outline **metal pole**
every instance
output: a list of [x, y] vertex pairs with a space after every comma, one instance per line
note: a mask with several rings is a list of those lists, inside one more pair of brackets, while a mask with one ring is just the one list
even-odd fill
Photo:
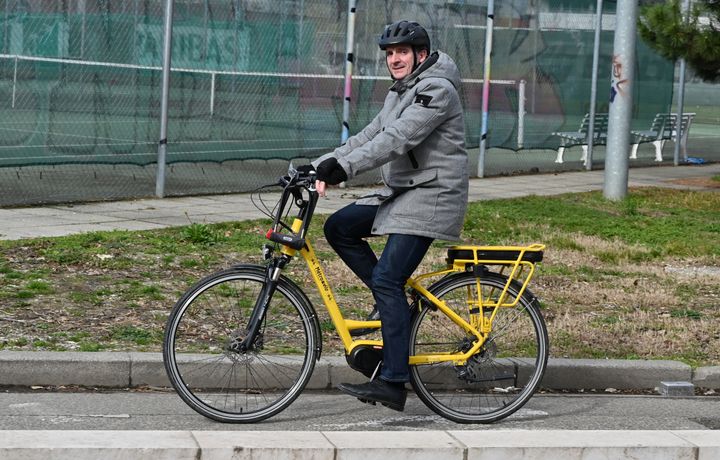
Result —
[[355, 26], [356, 0], [350, 0], [348, 6], [346, 45], [345, 84], [344, 89], [343, 112], [341, 139], [342, 145], [346, 142], [349, 136], [349, 125], [350, 109], [352, 86], [352, 76], [354, 57], [353, 51], [354, 45], [354, 32]]
[[[139, 52], [137, 47], [138, 15], [139, 14], [138, 7], [138, 0], [134, 0], [133, 15], [133, 29], [136, 33], [132, 34], [133, 38], [133, 42], [132, 47], [136, 56], [139, 56]], [[140, 58], [136, 57], [135, 59], [137, 60]], [[137, 72], [135, 74], [137, 77]]]
[[168, 116], [168, 106], [171, 63], [173, 7], [173, 0], [166, 0], [164, 24], [164, 36], [163, 59], [161, 99], [160, 138], [159, 140], [158, 149], [156, 187], [156, 196], [161, 198], [164, 196], [165, 178]]
[[607, 152], [605, 166], [604, 196], [611, 200], [621, 200], [627, 195], [628, 183], [628, 171], [630, 143], [630, 126], [632, 111], [634, 75], [636, 38], [636, 28], [638, 5], [638, 0], [617, 0], [616, 22], [611, 79], [610, 103], [608, 127]]
[[205, 69], [211, 68], [208, 61], [209, 57], [209, 38], [210, 30], [208, 26], [209, 18], [209, 0], [204, 0], [203, 26], [204, 34], [203, 38], [204, 42], [203, 47], [203, 53], [202, 57]]
[[526, 88], [526, 80], [520, 80], [518, 87], [518, 122], [517, 145], [517, 149], [522, 149], [524, 145], [524, 126], [526, 110], [525, 111]]
[[5, 14], [3, 24], [4, 33], [3, 35], [4, 39], [3, 48], [3, 53], [10, 53], [9, 44], [10, 39], [10, 35], [9, 18], [10, 20], [9, 7], [10, 3], [5, 1]]
[[[677, 115], [673, 162], [676, 167], [680, 164], [680, 147], [682, 135], [682, 121], [684, 106], [684, 92], [686, 68], [686, 62], [684, 58], [680, 58], [680, 66], [679, 73], [680, 71], [678, 87], [679, 85], [677, 108]], [[687, 162], [687, 153], [685, 150], [683, 161]]]
[[540, 31], [539, 10], [537, 7], [537, 0], [531, 3], [532, 8], [531, 15], [534, 19], [533, 44], [533, 59], [532, 82], [532, 88], [531, 113], [536, 114], [536, 98], [537, 80], [538, 68], [537, 64], [538, 46], [538, 38]]
[[85, 56], [84, 50], [85, 50], [86, 26], [86, 0], [79, 0], [78, 7], [80, 9], [82, 17], [81, 26], [81, 33], [80, 56], [83, 60]]
[[[304, 27], [304, 0], [301, 0], [300, 5], [299, 25], [298, 30], [298, 34], [297, 43], [303, 43]], [[300, 45], [299, 47], [298, 45], [297, 50], [298, 55], [300, 55], [301, 51], [300, 50]]]
[[602, 12], [603, 0], [597, 0], [597, 7], [594, 42], [593, 60], [592, 69], [591, 85], [590, 114], [587, 143], [588, 147], [585, 167], [588, 171], [592, 170], [593, 146], [596, 108], [597, 92], [597, 76], [599, 63], [600, 38], [602, 26]]
[[212, 72], [211, 75], [211, 83], [210, 104], [210, 112], [211, 118], [214, 114], [215, 92], [216, 84], [215, 82], [216, 78], [216, 72]]
[[[683, 134], [682, 129], [682, 121], [684, 106], [685, 78], [686, 76], [686, 60], [681, 57], [680, 62], [678, 92], [677, 112], [676, 132], [674, 148], [674, 165], [678, 166], [680, 162], [680, 149], [681, 139]], [[690, 0], [683, 0], [683, 20], [686, 21], [688, 19], [690, 7]], [[683, 153], [683, 161], [687, 163], [687, 152], [686, 149]]]
[[[245, 20], [244, 10], [244, 6], [241, 0], [235, 0], [233, 3], [234, 18], [233, 16], [234, 24], [234, 31], [235, 37], [234, 42], [233, 65], [238, 68], [240, 56], [240, 40], [239, 35], [241, 27]], [[237, 81], [235, 77], [232, 81], [234, 91]]]
[[487, 132], [487, 126], [490, 80], [490, 68], [491, 62], [492, 40], [494, 13], [494, 0], [488, 0], [488, 7], [486, 27], [484, 66], [483, 84], [482, 93], [482, 117], [477, 177], [481, 178], [484, 177], [484, 167]]
[[17, 76], [18, 62], [18, 57], [16, 54], [14, 61], [13, 83], [12, 98], [12, 106], [13, 110], [15, 108], [16, 98]]

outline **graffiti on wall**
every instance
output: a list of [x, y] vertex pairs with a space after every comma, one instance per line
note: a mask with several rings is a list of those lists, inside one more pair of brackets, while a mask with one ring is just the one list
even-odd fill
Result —
[[624, 78], [624, 72], [623, 65], [620, 59], [620, 55], [613, 55], [612, 64], [612, 73], [610, 95], [610, 103], [614, 102], [615, 98], [618, 94], [623, 95], [624, 93], [623, 87], [628, 83], [628, 79]]

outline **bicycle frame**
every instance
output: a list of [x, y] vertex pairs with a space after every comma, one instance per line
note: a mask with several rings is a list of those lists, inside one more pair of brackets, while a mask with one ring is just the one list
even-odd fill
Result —
[[[484, 344], [492, 330], [492, 323], [499, 308], [514, 307], [534, 274], [535, 262], [526, 260], [526, 253], [541, 253], [545, 246], [536, 244], [524, 247], [516, 246], [454, 246], [450, 249], [472, 253], [472, 258], [457, 258], [445, 269], [419, 275], [407, 281], [406, 286], [422, 300], [417, 305], [427, 302], [440, 311], [475, 339], [472, 347], [465, 352], [416, 355], [410, 356], [410, 365], [432, 364], [445, 361], [451, 362], [455, 365], [464, 365], [470, 357], [476, 354]], [[281, 244], [280, 252], [289, 260], [299, 253], [306, 263], [333, 324], [343, 344], [347, 355], [360, 346], [382, 347], [382, 340], [353, 339], [350, 330], [365, 328], [380, 328], [382, 322], [345, 319], [335, 299], [330, 283], [312, 246], [305, 237], [318, 195], [311, 187], [309, 200], [300, 199], [297, 192], [286, 188], [283, 192], [273, 226], [267, 233], [266, 238]], [[470, 323], [460, 316], [423, 286], [420, 281], [466, 271], [470, 266], [476, 274], [477, 288], [472, 305], [468, 305], [470, 312]], [[509, 267], [508, 281], [496, 301], [483, 299], [479, 279], [486, 265], [498, 265], [504, 268]], [[300, 210], [290, 227], [292, 237], [278, 233], [281, 225], [280, 217], [290, 195], [294, 196]], [[519, 293], [513, 302], [505, 302], [509, 286], [515, 281], [523, 283]], [[515, 257], [491, 258], [479, 256], [486, 253], [499, 255], [509, 253]]]

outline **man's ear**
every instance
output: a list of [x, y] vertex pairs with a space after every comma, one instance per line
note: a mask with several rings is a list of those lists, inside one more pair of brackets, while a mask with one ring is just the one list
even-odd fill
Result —
[[419, 50], [417, 54], [418, 64], [420, 64], [426, 60], [429, 55], [429, 53], [427, 49], [423, 48], [424, 49]]

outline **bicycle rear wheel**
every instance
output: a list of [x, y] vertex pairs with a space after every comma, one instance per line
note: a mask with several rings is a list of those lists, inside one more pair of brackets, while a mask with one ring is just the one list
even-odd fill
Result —
[[260, 421], [276, 414], [288, 406], [301, 392], [310, 378], [321, 347], [319, 327], [316, 315], [309, 300], [296, 285], [284, 277], [280, 278], [253, 346], [247, 351], [240, 350], [239, 345], [245, 337], [249, 319], [266, 280], [265, 268], [246, 264], [216, 273], [202, 280], [185, 293], [173, 308], [167, 323], [163, 348], [163, 356], [168, 378], [180, 397], [192, 408], [206, 417], [223, 422], [247, 423]]
[[[418, 397], [429, 407], [441, 416], [460, 423], [490, 423], [506, 417], [521, 408], [531, 397], [540, 383], [547, 363], [549, 348], [546, 327], [534, 296], [526, 290], [515, 307], [500, 307], [492, 324], [492, 332], [484, 345], [465, 365], [456, 366], [451, 362], [410, 366], [411, 382]], [[475, 339], [438, 310], [426, 307], [418, 311], [413, 321], [410, 339], [411, 355], [453, 353], [470, 350]], [[469, 309], [477, 298], [478, 289], [475, 276], [470, 272], [442, 279], [428, 289], [465, 320], [469, 321]], [[480, 279], [483, 300], [497, 300], [508, 280], [503, 276], [489, 272]], [[508, 290], [506, 302], [511, 302], [517, 298], [519, 287], [512, 283]]]

